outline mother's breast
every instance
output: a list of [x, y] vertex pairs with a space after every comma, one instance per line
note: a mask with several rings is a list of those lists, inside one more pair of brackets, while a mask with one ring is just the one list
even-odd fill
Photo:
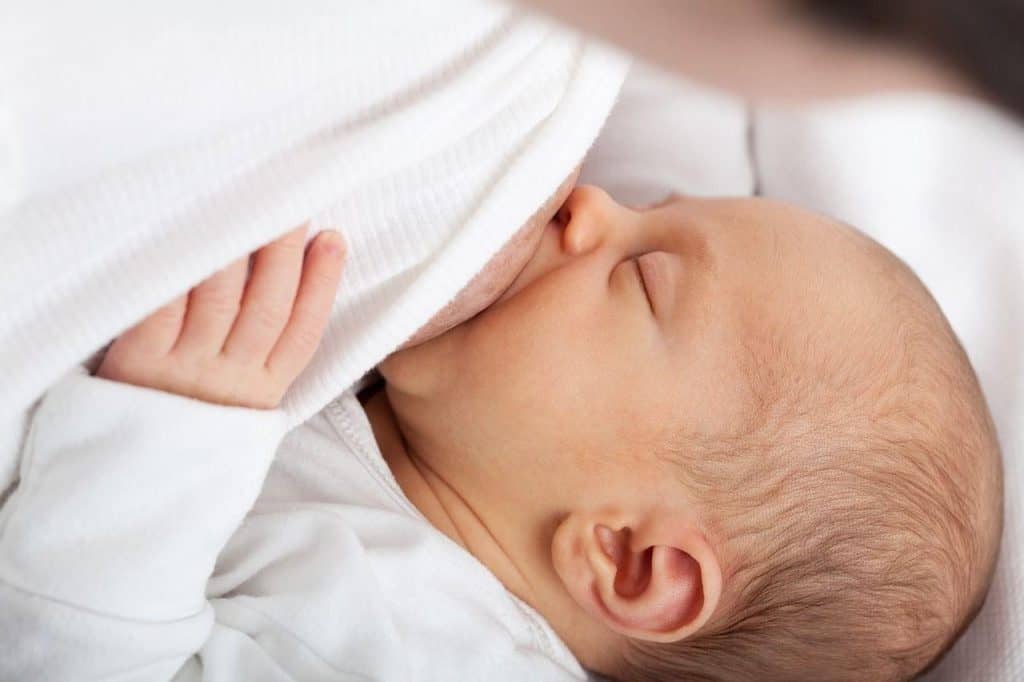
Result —
[[575, 185], [580, 172], [578, 165], [549, 198], [469, 283], [453, 299], [401, 346], [399, 350], [420, 344], [443, 333], [476, 315], [497, 300], [513, 282], [537, 249], [544, 229], [553, 218]]

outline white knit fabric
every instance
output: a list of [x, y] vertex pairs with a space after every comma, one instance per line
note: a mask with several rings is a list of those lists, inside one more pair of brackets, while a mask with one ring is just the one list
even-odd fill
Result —
[[575, 167], [593, 141], [621, 84], [626, 62], [612, 52], [503, 6], [465, 0], [431, 4], [409, 0], [380, 3], [322, 1], [287, 5], [235, 0], [213, 3], [192, 0], [156, 7], [115, 0], [57, 5], [23, 0], [6, 4], [0, 28], [0, 173], [0, 253], [3, 274], [0, 284], [0, 491], [13, 480], [28, 407], [56, 378], [136, 321], [232, 260], [306, 220], [344, 232], [351, 250], [328, 330], [315, 358], [286, 395], [283, 407], [291, 426], [310, 416], [415, 331], [460, 290]]

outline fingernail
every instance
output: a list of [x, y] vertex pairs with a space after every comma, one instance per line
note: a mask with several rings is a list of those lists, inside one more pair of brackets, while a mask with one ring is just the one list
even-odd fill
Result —
[[345, 249], [344, 239], [340, 233], [334, 230], [327, 230], [323, 232], [321, 237], [322, 245], [326, 253], [333, 255], [338, 255], [343, 253]]

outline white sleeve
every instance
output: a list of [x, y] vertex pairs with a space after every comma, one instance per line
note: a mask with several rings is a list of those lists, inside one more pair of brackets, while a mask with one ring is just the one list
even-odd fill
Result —
[[76, 373], [53, 386], [36, 412], [24, 447], [20, 483], [0, 510], [0, 679], [168, 679], [201, 647], [213, 628], [213, 611], [204, 594], [217, 556], [254, 503], [286, 426], [281, 412], [219, 406], [158, 391]]

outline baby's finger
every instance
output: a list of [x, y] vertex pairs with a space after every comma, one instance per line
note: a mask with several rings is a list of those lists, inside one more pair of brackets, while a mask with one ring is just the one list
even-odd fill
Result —
[[267, 361], [267, 368], [271, 375], [288, 382], [292, 381], [310, 361], [319, 343], [328, 320], [337, 290], [345, 254], [345, 246], [341, 235], [334, 231], [324, 231], [314, 240], [306, 256], [301, 282], [290, 319]]
[[158, 309], [139, 323], [122, 334], [115, 342], [114, 346], [121, 350], [130, 350], [134, 354], [139, 354], [150, 357], [162, 357], [168, 354], [175, 345], [181, 330], [186, 306], [187, 294], [184, 294]]
[[244, 256], [208, 278], [190, 291], [183, 327], [174, 351], [204, 357], [214, 356], [220, 352], [238, 314], [248, 269], [248, 256]]
[[241, 309], [224, 345], [225, 354], [246, 362], [259, 360], [262, 364], [278, 339], [289, 318], [301, 275], [305, 237], [307, 226], [303, 225], [264, 247], [255, 254], [251, 275], [243, 296]]

